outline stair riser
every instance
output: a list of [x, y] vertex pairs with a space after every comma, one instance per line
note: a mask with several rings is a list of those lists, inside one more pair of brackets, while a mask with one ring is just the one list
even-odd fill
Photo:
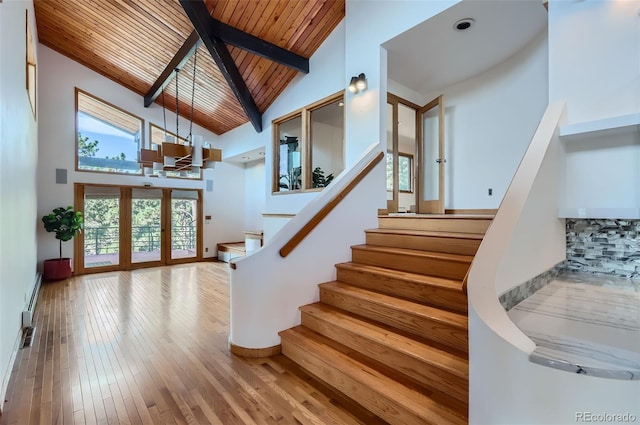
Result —
[[419, 315], [409, 311], [398, 310], [392, 306], [379, 304], [346, 295], [320, 287], [320, 301], [333, 306], [364, 317], [437, 342], [464, 352], [468, 351], [468, 340], [467, 329], [451, 324], [435, 321], [431, 318]]
[[438, 252], [467, 255], [475, 255], [479, 246], [481, 241], [476, 239], [448, 238], [431, 236], [411, 235], [402, 235], [367, 232], [366, 237], [366, 244], [371, 245], [411, 249]]
[[307, 327], [360, 353], [385, 365], [419, 385], [423, 386], [432, 391], [438, 391], [466, 403], [468, 402], [468, 381], [435, 366], [427, 363], [419, 359], [393, 349], [393, 348], [354, 332], [307, 313], [302, 312], [302, 324]]
[[397, 217], [379, 217], [379, 227], [390, 229], [407, 229], [437, 231], [458, 232], [484, 234], [492, 221], [488, 219], [471, 219], [435, 218], [431, 219], [425, 218]]
[[337, 268], [337, 280], [357, 286], [362, 288], [374, 290], [386, 294], [400, 297], [422, 303], [464, 313], [467, 313], [467, 299], [462, 290], [456, 291], [444, 289], [434, 286], [429, 286], [422, 283], [390, 278], [365, 271], [360, 272], [350, 269]]
[[363, 249], [358, 249], [354, 248], [352, 251], [352, 261], [354, 262], [410, 272], [453, 279], [462, 280], [465, 276], [470, 265], [470, 262], [462, 262], [454, 261], [438, 258], [433, 258], [388, 252], [381, 252]]
[[[283, 335], [282, 342], [282, 353], [314, 376], [340, 391], [389, 423], [396, 423], [427, 424], [424, 419], [417, 416], [410, 411], [404, 409], [393, 400], [388, 400], [373, 388], [362, 384], [357, 380], [346, 374], [323, 359], [314, 356], [312, 352], [300, 346], [293, 341], [289, 341], [287, 337]], [[443, 418], [435, 418], [431, 423], [435, 425], [442, 423]]]

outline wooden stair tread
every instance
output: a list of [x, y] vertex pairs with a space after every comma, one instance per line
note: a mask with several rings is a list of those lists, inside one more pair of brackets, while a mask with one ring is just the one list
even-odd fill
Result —
[[463, 293], [462, 282], [458, 280], [420, 274], [408, 272], [370, 265], [352, 262], [336, 264], [337, 268], [349, 269], [371, 273], [379, 276], [407, 281], [420, 284], [437, 287], [441, 289]]
[[401, 235], [415, 236], [434, 237], [446, 238], [483, 240], [484, 233], [453, 232], [443, 231], [416, 230], [408, 229], [378, 228], [375, 229], [368, 229], [364, 232], [371, 233], [377, 233]]
[[466, 331], [468, 326], [467, 316], [462, 314], [449, 311], [406, 300], [361, 288], [341, 282], [335, 281], [320, 284], [319, 288], [342, 294], [348, 297], [366, 301], [370, 303], [380, 305], [398, 311], [406, 312], [414, 316], [419, 316], [434, 322], [443, 323], [451, 327]]
[[410, 256], [430, 258], [453, 262], [464, 263], [470, 264], [475, 256], [469, 255], [453, 254], [430, 251], [426, 251], [411, 249], [380, 246], [363, 244], [352, 246], [352, 250], [360, 250], [383, 253]]
[[434, 347], [379, 326], [367, 320], [349, 314], [341, 310], [322, 303], [314, 303], [299, 308], [302, 312], [322, 318], [336, 326], [348, 329], [353, 332], [406, 355], [422, 361], [427, 364], [440, 368], [455, 376], [468, 380], [468, 361], [456, 354]]
[[421, 214], [403, 213], [401, 214], [378, 215], [379, 218], [388, 218], [392, 219], [396, 218], [401, 219], [463, 219], [468, 219], [493, 220], [496, 216], [493, 214]]
[[[283, 331], [279, 333], [283, 341], [283, 353], [292, 358], [311, 373], [333, 386], [383, 419], [391, 423], [466, 424], [467, 419], [451, 409], [435, 401], [427, 395], [406, 386], [383, 374], [366, 364], [358, 361], [331, 347], [331, 341], [317, 333], [300, 326]], [[298, 353], [288, 344], [294, 344], [306, 353]]]

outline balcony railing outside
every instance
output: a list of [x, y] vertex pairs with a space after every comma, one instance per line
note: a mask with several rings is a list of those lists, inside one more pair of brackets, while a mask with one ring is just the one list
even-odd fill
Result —
[[[117, 259], [120, 249], [119, 236], [119, 226], [101, 226], [99, 227], [89, 227], [84, 229], [84, 245], [85, 267], [92, 267], [115, 264], [119, 264]], [[132, 238], [132, 262], [155, 261], [160, 261], [161, 237], [161, 230], [159, 226], [145, 225], [141, 226], [132, 226], [131, 232]], [[172, 226], [171, 258], [183, 258], [196, 256], [196, 226]]]

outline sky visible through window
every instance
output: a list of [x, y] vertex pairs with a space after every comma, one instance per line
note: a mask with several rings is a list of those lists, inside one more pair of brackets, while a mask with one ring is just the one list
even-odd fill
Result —
[[97, 158], [110, 158], [119, 157], [123, 152], [127, 160], [137, 160], [137, 155], [138, 149], [134, 136], [114, 126], [107, 124], [88, 115], [82, 112], [78, 112], [78, 131], [85, 137], [89, 137], [89, 141], [99, 140]]

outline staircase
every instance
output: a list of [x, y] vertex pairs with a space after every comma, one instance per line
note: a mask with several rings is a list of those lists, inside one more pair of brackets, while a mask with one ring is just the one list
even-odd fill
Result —
[[475, 253], [493, 216], [425, 215], [380, 216], [379, 229], [366, 230], [366, 245], [352, 246], [352, 262], [337, 264], [337, 281], [319, 284], [321, 301], [301, 307], [302, 325], [281, 332], [282, 352], [310, 373], [355, 401], [390, 424], [467, 424], [468, 396], [468, 360], [467, 303], [462, 284]]

